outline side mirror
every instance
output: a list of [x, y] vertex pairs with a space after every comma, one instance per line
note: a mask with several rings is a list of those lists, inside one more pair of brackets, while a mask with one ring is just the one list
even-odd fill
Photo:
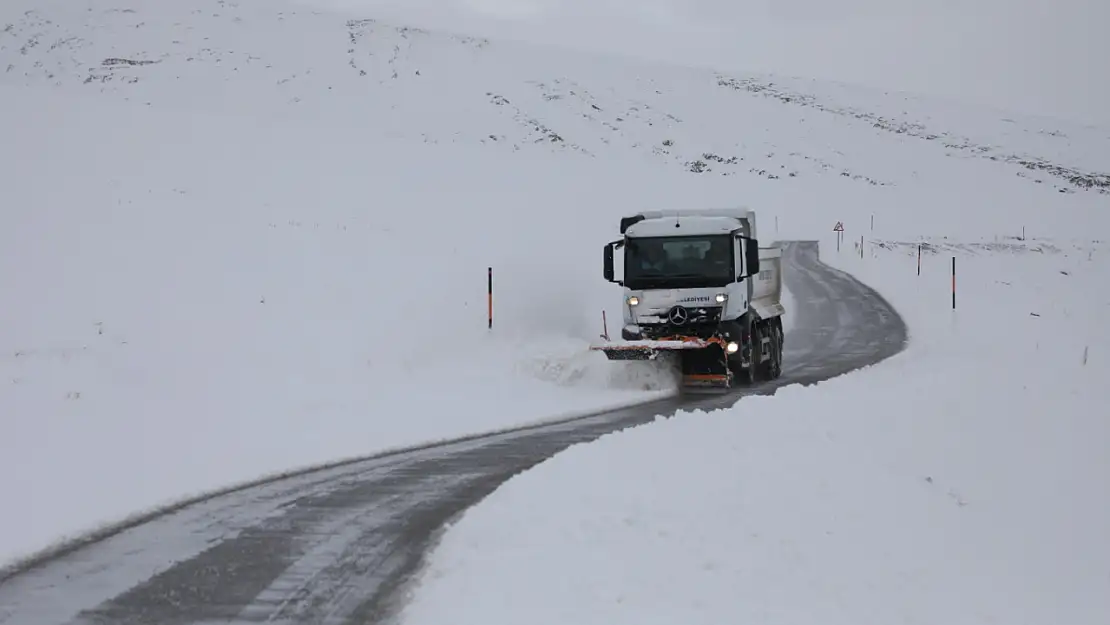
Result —
[[620, 283], [614, 279], [614, 250], [623, 247], [625, 241], [621, 240], [616, 240], [605, 245], [603, 252], [603, 276], [607, 281]]
[[760, 263], [758, 241], [755, 239], [748, 239], [746, 249], [745, 260], [748, 274], [753, 277], [760, 273]]

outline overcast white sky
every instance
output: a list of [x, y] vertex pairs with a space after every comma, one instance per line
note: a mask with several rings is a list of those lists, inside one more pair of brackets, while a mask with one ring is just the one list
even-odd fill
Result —
[[1110, 38], [1105, 34], [1110, 20], [1110, 0], [350, 0], [298, 0], [304, 4], [342, 8], [368, 17], [377, 14], [433, 27], [445, 27], [480, 34], [509, 36], [726, 69], [775, 72], [861, 83], [885, 88], [912, 90], [1020, 111], [1053, 115], [1110, 126]]

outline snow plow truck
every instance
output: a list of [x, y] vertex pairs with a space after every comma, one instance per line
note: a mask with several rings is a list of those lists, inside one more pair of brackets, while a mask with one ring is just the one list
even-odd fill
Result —
[[726, 389], [776, 378], [781, 374], [784, 337], [783, 324], [781, 246], [759, 248], [755, 212], [747, 209], [708, 209], [700, 210], [646, 211], [620, 219], [621, 238], [604, 246], [604, 279], [623, 287], [621, 341], [610, 340], [606, 331], [605, 342], [590, 347], [604, 352], [609, 360], [655, 360], [666, 354], [673, 365], [680, 368], [683, 388]]

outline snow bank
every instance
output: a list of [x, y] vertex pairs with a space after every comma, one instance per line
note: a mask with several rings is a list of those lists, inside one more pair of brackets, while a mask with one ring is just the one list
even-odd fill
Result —
[[[683, 414], [576, 446], [510, 481], [452, 525], [435, 551], [403, 619], [406, 625], [447, 622], [614, 623], [824, 622], [1103, 623], [1109, 618], [1110, 524], [1110, 420], [1104, 407], [1110, 400], [1110, 333], [1104, 320], [1110, 309], [1110, 246], [1070, 241], [927, 241], [921, 277], [916, 276], [916, 242], [881, 241], [858, 258], [823, 241], [823, 257], [878, 286], [909, 321], [913, 341], [907, 351], [877, 366], [811, 387], [784, 387], [773, 397], [746, 398], [729, 410]], [[950, 257], [957, 256], [957, 310], [950, 310]]]

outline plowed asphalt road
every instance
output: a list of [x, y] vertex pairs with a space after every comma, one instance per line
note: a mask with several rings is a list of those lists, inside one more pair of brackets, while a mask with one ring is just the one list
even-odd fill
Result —
[[396, 610], [403, 585], [419, 567], [422, 555], [444, 522], [481, 499], [509, 477], [572, 445], [682, 409], [724, 407], [749, 394], [767, 394], [786, 384], [817, 382], [879, 361], [900, 351], [906, 342], [906, 327], [892, 307], [869, 287], [819, 262], [816, 242], [786, 243], [783, 273], [796, 305], [794, 326], [787, 335], [783, 376], [774, 382], [722, 396], [694, 394], [585, 418], [390, 454], [226, 494], [181, 509], [30, 566], [0, 581], [0, 625], [116, 624], [173, 625], [258, 622], [329, 624], [385, 622]]

